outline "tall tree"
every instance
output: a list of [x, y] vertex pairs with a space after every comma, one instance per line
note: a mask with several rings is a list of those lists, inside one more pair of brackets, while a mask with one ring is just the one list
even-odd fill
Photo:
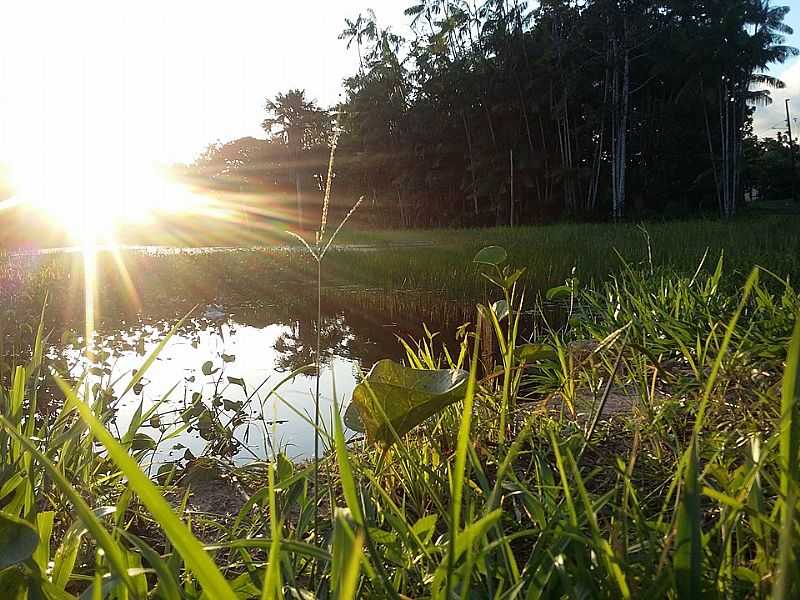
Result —
[[339, 35], [339, 40], [347, 40], [347, 49], [350, 49], [353, 43], [355, 42], [358, 55], [359, 65], [359, 74], [363, 74], [364, 68], [364, 58], [362, 49], [364, 45], [365, 41], [374, 41], [378, 35], [375, 14], [371, 9], [368, 9], [365, 16], [359, 13], [355, 19], [345, 18], [345, 27]]
[[273, 140], [279, 141], [287, 146], [292, 157], [289, 168], [294, 178], [296, 188], [297, 216], [298, 227], [303, 229], [302, 168], [301, 153], [320, 145], [326, 145], [329, 140], [332, 127], [330, 112], [321, 109], [314, 100], [306, 99], [305, 90], [293, 89], [285, 93], [278, 93], [274, 99], [266, 99], [266, 109], [268, 117], [263, 120], [262, 127]]
[[[797, 53], [782, 41], [790, 30], [784, 23], [788, 8], [771, 6], [766, 0], [541, 0], [529, 6], [526, 0], [413, 0], [406, 12], [413, 32], [409, 40], [378, 24], [371, 10], [347, 21], [340, 36], [358, 55], [358, 71], [345, 80], [345, 99], [336, 109], [342, 131], [337, 154], [337, 186], [343, 196], [366, 194], [368, 200], [358, 215], [380, 225], [425, 226], [459, 224], [484, 225], [513, 222], [524, 223], [560, 218], [629, 218], [645, 212], [690, 213], [716, 207], [722, 217], [733, 215], [743, 187], [744, 133], [749, 130], [754, 106], [770, 102], [769, 89], [783, 85], [768, 73], [769, 66]], [[317, 185], [331, 117], [297, 89], [269, 100], [264, 125], [273, 141], [266, 158], [246, 143], [224, 148], [226, 173], [217, 178], [232, 185], [269, 185], [255, 173], [289, 172], [301, 224], [304, 204], [303, 191]]]
[[[751, 114], [750, 106], [771, 104], [769, 88], [782, 88], [784, 83], [764, 72], [771, 64], [784, 62], [788, 57], [797, 55], [797, 49], [784, 45], [784, 35], [793, 31], [782, 22], [788, 12], [788, 7], [772, 7], [767, 0], [709, 0], [692, 7], [690, 14], [684, 15], [683, 24], [698, 32], [694, 56], [707, 119], [706, 128], [716, 185], [719, 211], [722, 217], [733, 217], [741, 190], [741, 179], [744, 131]], [[699, 21], [695, 16], [699, 10], [703, 18]]]

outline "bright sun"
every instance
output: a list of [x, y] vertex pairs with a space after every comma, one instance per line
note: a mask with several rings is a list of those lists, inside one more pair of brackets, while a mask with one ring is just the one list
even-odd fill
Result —
[[130, 224], [142, 224], [156, 221], [159, 215], [190, 212], [205, 202], [203, 198], [162, 175], [154, 164], [132, 164], [121, 157], [99, 153], [92, 156], [79, 151], [55, 161], [30, 161], [13, 165], [11, 169], [12, 185], [16, 193], [15, 201], [33, 208], [56, 225], [64, 229], [75, 242], [84, 242], [88, 239], [113, 241], [115, 229]]
[[[94, 329], [97, 304], [96, 299], [97, 285], [96, 251], [102, 246], [111, 248], [120, 272], [128, 286], [132, 300], [137, 297], [121, 255], [117, 251], [116, 232], [132, 224], [157, 223], [159, 215], [199, 212], [208, 204], [208, 200], [162, 175], [156, 166], [143, 161], [137, 164], [125, 160], [124, 154], [109, 152], [87, 152], [61, 153], [55, 162], [45, 153], [37, 153], [35, 148], [28, 147], [20, 155], [28, 158], [11, 164], [11, 183], [16, 195], [5, 204], [12, 206], [26, 206], [64, 231], [72, 242], [79, 245], [83, 250], [86, 336], [90, 340]], [[107, 149], [104, 144], [97, 147]]]

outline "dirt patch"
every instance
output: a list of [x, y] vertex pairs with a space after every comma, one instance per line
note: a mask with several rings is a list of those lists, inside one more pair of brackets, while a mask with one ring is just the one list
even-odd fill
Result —
[[[556, 392], [548, 399], [547, 404], [551, 412], [563, 410], [568, 415], [570, 403], [574, 408], [574, 417], [580, 423], [584, 424], [589, 422], [599, 408], [606, 389], [601, 389], [595, 393], [585, 388], [580, 388], [574, 392], [571, 403], [567, 401], [563, 392]], [[610, 390], [600, 413], [600, 420], [624, 417], [635, 417], [637, 413], [637, 407], [642, 400], [636, 392], [627, 391], [625, 387], [613, 385]]]
[[201, 513], [220, 516], [236, 516], [241, 510], [248, 499], [244, 492], [236, 486], [225, 480], [206, 480], [192, 483], [181, 490], [181, 493], [190, 492], [187, 508], [189, 512]]

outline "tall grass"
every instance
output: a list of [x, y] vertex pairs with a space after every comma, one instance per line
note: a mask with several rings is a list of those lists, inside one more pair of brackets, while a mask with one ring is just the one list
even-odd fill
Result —
[[315, 370], [314, 439], [314, 525], [315, 535], [319, 530], [319, 490], [320, 437], [321, 423], [320, 398], [320, 387], [322, 363], [321, 348], [322, 313], [322, 278], [323, 262], [328, 251], [342, 228], [355, 212], [363, 200], [362, 196], [345, 216], [335, 231], [326, 238], [326, 230], [328, 213], [333, 181], [333, 168], [338, 136], [335, 134], [332, 141], [321, 214], [320, 226], [316, 233], [313, 247], [300, 235], [290, 232], [296, 239], [302, 243], [316, 264], [316, 296], [317, 302], [315, 327], [316, 331]]
[[[133, 443], [142, 418], [123, 437], [110, 434], [115, 399], [76, 380], [61, 380], [47, 368], [44, 329], [31, 340], [33, 360], [14, 367], [11, 383], [0, 390], [0, 540], [0, 587], [8, 597], [86, 598], [357, 598], [614, 598], [669, 597], [796, 598], [798, 447], [798, 365], [800, 358], [799, 296], [789, 282], [760, 269], [742, 285], [741, 276], [727, 273], [724, 260], [684, 276], [667, 267], [626, 265], [618, 276], [577, 290], [576, 309], [566, 328], [551, 328], [536, 339], [527, 339], [516, 325], [521, 306], [499, 288], [482, 314], [500, 324], [491, 328], [502, 353], [500, 372], [482, 363], [481, 329], [466, 327], [463, 338], [446, 351], [431, 339], [406, 343], [408, 364], [417, 368], [469, 368], [467, 396], [385, 448], [347, 441], [337, 410], [330, 430], [317, 430], [329, 453], [319, 456], [320, 478], [312, 466], [291, 465], [283, 456], [229, 470], [248, 494], [242, 509], [229, 518], [198, 517], [185, 510], [192, 489], [177, 471], [151, 481], [141, 468], [154, 448]], [[48, 419], [38, 412], [43, 379], [60, 382], [63, 398]]]
[[[620, 256], [633, 263], [646, 262], [650, 254], [654, 264], [683, 275], [691, 275], [705, 252], [715, 257], [724, 251], [728, 273], [745, 276], [756, 263], [796, 282], [800, 275], [800, 217], [789, 215], [748, 217], [727, 222], [701, 220], [645, 224], [647, 236], [636, 225], [590, 224], [537, 226], [508, 228], [374, 232], [341, 231], [325, 255], [325, 286], [357, 286], [388, 291], [405, 290], [432, 291], [454, 300], [484, 301], [488, 283], [477, 277], [472, 258], [479, 249], [494, 244], [507, 249], [511, 263], [527, 268], [520, 285], [530, 299], [573, 276], [586, 285], [601, 285], [607, 277], [625, 270]], [[197, 302], [233, 301], [263, 297], [270, 302], [285, 302], [285, 289], [302, 290], [317, 283], [317, 262], [296, 239], [287, 234], [279, 247], [211, 254], [149, 254], [133, 251], [123, 253], [132, 284], [146, 309], [161, 307], [170, 315], [182, 314]], [[0, 286], [8, 303], [11, 296], [33, 316], [39, 312], [44, 291], [50, 289], [51, 295], [71, 300], [80, 290], [73, 289], [82, 268], [79, 255], [58, 254], [33, 257], [8, 257], [0, 262]], [[100, 299], [108, 315], [136, 312], [112, 254], [98, 254], [98, 279], [104, 282]], [[373, 249], [347, 249], [351, 244], [369, 244]], [[405, 241], [424, 242], [424, 246], [403, 247]]]

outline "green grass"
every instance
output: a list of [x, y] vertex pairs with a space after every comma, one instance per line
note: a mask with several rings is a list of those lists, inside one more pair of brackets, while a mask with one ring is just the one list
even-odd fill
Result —
[[707, 249], [713, 261], [724, 250], [728, 270], [745, 276], [754, 264], [764, 265], [781, 274], [800, 278], [800, 215], [746, 217], [728, 222], [713, 220], [674, 221], [639, 225], [627, 224], [567, 224], [510, 228], [367, 232], [346, 232], [339, 243], [386, 244], [401, 244], [405, 242], [427, 242], [433, 247], [401, 250], [387, 249], [381, 252], [345, 253], [331, 277], [354, 278], [369, 285], [380, 285], [388, 289], [409, 289], [443, 290], [445, 294], [473, 297], [483, 292], [470, 260], [481, 247], [498, 244], [507, 249], [511, 262], [528, 267], [525, 280], [528, 291], [541, 291], [562, 283], [575, 270], [576, 276], [583, 282], [602, 281], [608, 274], [621, 270], [620, 256], [632, 263], [644, 263], [651, 259], [655, 265], [690, 274], [695, 269]]
[[[561, 302], [576, 307], [566, 325], [529, 340], [516, 333], [518, 317], [514, 301], [481, 309], [501, 350], [496, 367], [488, 362], [474, 327], [446, 353], [432, 338], [408, 346], [407, 364], [420, 368], [467, 368], [471, 375], [465, 400], [441, 411], [387, 448], [345, 440], [339, 420], [320, 432], [325, 448], [317, 490], [312, 466], [291, 465], [284, 457], [236, 468], [222, 463], [217, 467], [245, 491], [249, 501], [232, 517], [186, 513], [183, 499], [193, 467], [178, 468], [151, 481], [138, 470], [153, 450], [132, 429], [119, 439], [108, 432], [114, 401], [102, 389], [86, 390], [79, 380], [66, 383], [63, 402], [47, 419], [35, 411], [44, 382], [52, 378], [34, 330], [29, 341], [34, 352], [0, 394], [0, 540], [0, 587], [12, 597], [42, 597], [184, 598], [217, 597], [264, 598], [580, 598], [797, 598], [798, 458], [800, 338], [800, 297], [789, 280], [744, 265], [760, 262], [783, 276], [796, 258], [784, 256], [791, 235], [777, 231], [778, 242], [760, 237], [771, 225], [707, 224], [726, 251], [723, 262], [711, 256], [702, 270], [688, 260], [702, 245], [686, 248], [675, 238], [673, 262], [657, 253], [677, 224], [652, 227], [653, 265], [640, 255], [614, 277], [601, 277], [601, 264], [611, 267], [616, 257], [591, 256], [598, 269]], [[531, 249], [533, 230], [572, 240], [584, 252], [589, 241], [559, 228], [457, 232], [478, 244], [507, 243], [510, 265], [526, 266], [519, 256], [537, 257], [545, 241]], [[639, 233], [633, 228], [598, 227], [606, 243], [633, 252]], [[438, 258], [429, 250], [430, 264], [407, 277], [433, 277], [439, 260], [457, 263], [465, 248]], [[570, 259], [551, 256], [553, 283], [570, 276]], [[520, 297], [510, 283], [485, 289], [489, 299]], [[364, 254], [357, 260], [401, 263], [408, 256]], [[470, 255], [458, 272], [477, 278]]]
[[[494, 244], [507, 248], [511, 262], [528, 267], [523, 282], [530, 298], [573, 277], [588, 285], [624, 269], [624, 262], [639, 265], [651, 263], [689, 276], [707, 251], [712, 264], [723, 251], [730, 280], [740, 283], [754, 265], [766, 266], [781, 276], [800, 279], [800, 215], [769, 215], [744, 217], [729, 222], [706, 220], [648, 223], [641, 227], [630, 224], [571, 224], [513, 228], [354, 232], [344, 230], [326, 259], [322, 283], [324, 288], [360, 287], [390, 292], [405, 290], [432, 292], [452, 300], [467, 302], [485, 299], [486, 284], [477, 274], [471, 258], [482, 247]], [[316, 285], [316, 264], [293, 237], [286, 235], [271, 244], [295, 249], [272, 249], [215, 254], [152, 256], [134, 252], [122, 253], [127, 271], [145, 309], [159, 308], [173, 316], [183, 313], [196, 302], [265, 300], [265, 304], [290, 302], [281, 289], [305, 289], [309, 284]], [[37, 315], [45, 291], [61, 299], [60, 305], [78, 307], [81, 300], [82, 264], [79, 254], [30, 258], [0, 257], [0, 285], [17, 301], [16, 306], [26, 307], [28, 316]], [[133, 302], [119, 268], [110, 253], [99, 256], [99, 278], [103, 283], [100, 299], [108, 316], [134, 313], [139, 307]], [[347, 249], [354, 244], [367, 244], [374, 249]], [[406, 243], [424, 243], [423, 247], [401, 247]]]

